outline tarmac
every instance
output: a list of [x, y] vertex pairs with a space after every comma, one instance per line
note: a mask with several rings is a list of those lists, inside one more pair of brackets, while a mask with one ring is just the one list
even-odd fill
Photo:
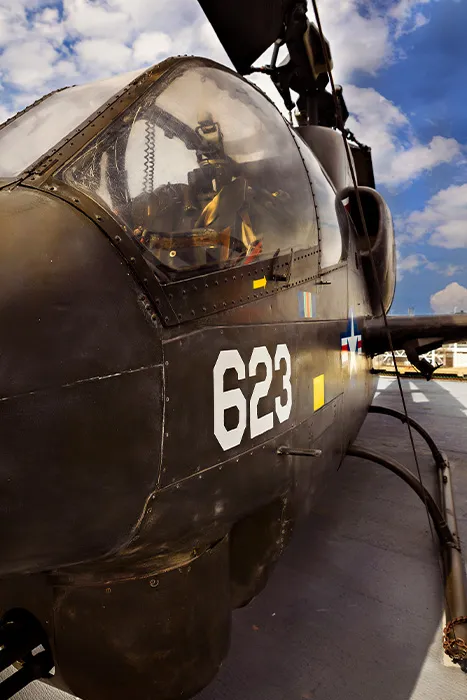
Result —
[[[467, 675], [449, 662], [442, 649], [443, 595], [437, 544], [432, 538], [425, 508], [408, 486], [383, 468], [361, 459], [347, 458], [339, 470], [335, 472], [308, 519], [301, 524], [262, 594], [245, 608], [234, 612], [231, 650], [216, 679], [198, 696], [197, 700], [436, 700], [459, 700], [467, 695]], [[451, 461], [459, 527], [467, 558], [467, 382], [402, 379], [409, 414], [427, 428]], [[416, 471], [406, 426], [387, 416], [369, 415], [356, 442], [360, 445], [389, 455]], [[381, 378], [374, 403], [402, 410], [396, 380]], [[435, 471], [431, 454], [419, 437], [415, 438], [424, 484], [435, 493]], [[37, 682], [15, 697], [19, 700], [65, 700], [71, 697]]]

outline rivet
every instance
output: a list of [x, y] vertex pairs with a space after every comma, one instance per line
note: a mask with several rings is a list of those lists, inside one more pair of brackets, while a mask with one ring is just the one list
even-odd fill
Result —
[[135, 261], [136, 261], [134, 257], [131, 257], [130, 260], [131, 263], [135, 263]]
[[167, 365], [168, 367], [169, 363], [166, 359], [165, 364], [166, 367]]
[[151, 579], [150, 582], [149, 581], [151, 587], [155, 588], [159, 585], [159, 581], [155, 579]]
[[111, 592], [111, 588], [109, 587], [105, 589], [105, 593], [108, 594], [112, 593]]
[[[102, 219], [102, 217], [98, 214], [96, 214], [95, 218], [97, 219], [95, 220], [101, 221]], [[78, 201], [80, 200], [75, 200]]]
[[169, 398], [167, 395], [166, 400], [166, 402], [169, 402]]
[[115, 235], [115, 240], [116, 242], [120, 242], [121, 241], [121, 237], [117, 235], [116, 237]]

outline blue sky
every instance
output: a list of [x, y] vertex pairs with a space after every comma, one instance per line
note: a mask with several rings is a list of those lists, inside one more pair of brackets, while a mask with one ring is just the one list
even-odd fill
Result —
[[[466, 113], [467, 101], [467, 0], [320, 0], [319, 5], [324, 30], [332, 45], [335, 80], [343, 85], [351, 117], [348, 124], [359, 139], [372, 146], [377, 185], [393, 211], [397, 238], [399, 277], [392, 313], [406, 313], [409, 306], [417, 313], [445, 313], [467, 308], [467, 125]], [[55, 87], [84, 82], [149, 65], [177, 53], [204, 55], [229, 64], [228, 59], [195, 0], [26, 0], [0, 0], [0, 116], [1, 120]], [[259, 77], [254, 79], [278, 102], [274, 88]]]
[[[461, 186], [467, 182], [467, 165], [464, 161], [467, 136], [466, 108], [467, 104], [467, 44], [465, 30], [467, 23], [467, 5], [464, 1], [441, 0], [424, 4], [420, 9], [427, 21], [422, 27], [401, 36], [395, 43], [402, 55], [400, 59], [380, 68], [374, 76], [360, 72], [354, 73], [352, 82], [359, 87], [373, 88], [394, 104], [408, 117], [413, 135], [424, 145], [438, 135], [456, 140], [461, 146], [459, 157], [438, 165], [424, 172], [408, 183], [399, 183], [394, 189], [381, 184], [380, 188], [392, 210], [395, 219], [399, 258], [399, 278], [392, 313], [406, 313], [409, 306], [414, 307], [416, 313], [431, 313], [430, 297], [450, 284], [467, 287], [467, 223], [465, 234], [446, 236], [442, 241], [431, 238], [436, 226], [447, 224], [454, 213], [457, 221], [464, 221], [467, 215], [467, 191], [462, 198], [463, 206], [450, 207], [450, 197], [437, 213], [429, 209], [424, 221], [425, 234], [413, 236], [413, 229], [408, 231], [406, 223], [415, 212], [423, 211], [440, 191]], [[452, 301], [448, 293], [434, 310], [445, 312], [463, 307], [467, 310], [467, 294], [456, 287], [452, 289]]]

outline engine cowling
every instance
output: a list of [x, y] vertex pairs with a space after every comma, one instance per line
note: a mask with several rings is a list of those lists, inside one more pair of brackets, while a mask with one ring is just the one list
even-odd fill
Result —
[[[380, 299], [380, 293], [385, 312], [389, 311], [394, 297], [396, 278], [396, 265], [395, 242], [393, 223], [391, 212], [383, 197], [375, 190], [369, 187], [358, 186], [367, 231], [370, 241], [370, 250], [368, 246], [368, 240], [365, 234], [362, 220], [359, 209], [355, 188], [347, 188], [340, 194], [344, 201], [347, 197], [349, 201], [347, 209], [354, 227], [356, 244], [359, 253], [368, 291], [372, 312], [374, 316], [382, 315]], [[376, 267], [373, 271], [372, 258]]]

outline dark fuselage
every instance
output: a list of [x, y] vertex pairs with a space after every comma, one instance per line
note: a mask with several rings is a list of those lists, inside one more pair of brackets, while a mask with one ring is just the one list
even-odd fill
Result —
[[[101, 205], [51, 175], [31, 176], [0, 191], [0, 258], [2, 262], [0, 400], [0, 484], [2, 492], [0, 560], [0, 613], [22, 607], [34, 614], [47, 632], [57, 668], [53, 682], [86, 700], [189, 697], [209, 682], [228, 650], [231, 609], [245, 604], [262, 588], [300, 516], [305, 515], [325, 474], [336, 469], [362, 424], [375, 389], [369, 359], [361, 352], [361, 324], [372, 312], [355, 233], [329, 180], [321, 173], [318, 193], [313, 173], [308, 172], [316, 246], [175, 281], [159, 283], [137, 247]], [[327, 241], [336, 240], [336, 230], [342, 238], [341, 260], [324, 266]], [[321, 455], [308, 459], [279, 453], [282, 446], [319, 449]], [[305, 160], [315, 158], [302, 142]]]
[[[278, 558], [297, 517], [307, 511], [314, 493], [328, 471], [336, 469], [363, 420], [375, 389], [367, 357], [357, 354], [342, 367], [341, 336], [346, 334], [349, 307], [353, 308], [357, 322], [365, 315], [365, 289], [351, 253], [343, 264], [315, 280], [170, 328], [163, 328], [137, 279], [108, 240], [88, 218], [54, 196], [20, 187], [2, 194], [3, 326], [0, 420], [3, 503], [1, 558], [2, 575], [8, 577], [0, 588], [1, 607], [28, 607], [43, 621], [62, 628], [62, 618], [76, 620], [81, 633], [72, 630], [63, 637], [78, 643], [102, 630], [101, 649], [117, 631], [94, 615], [73, 617], [63, 608], [68, 596], [57, 596], [48, 572], [55, 571], [70, 596], [102, 595], [116, 581], [134, 578], [156, 599], [148, 582], [162, 573], [192, 567], [183, 595], [208, 594], [195, 608], [203, 616], [193, 621], [194, 636], [215, 624], [212, 606], [220, 607], [223, 625], [205, 640], [224, 655], [231, 604], [243, 604], [263, 585], [268, 567]], [[215, 415], [222, 414], [218, 435], [238, 425], [240, 410], [219, 407], [223, 390], [240, 389], [246, 411], [243, 430], [225, 450], [216, 436]], [[214, 380], [215, 363], [224, 351], [235, 351], [241, 360], [245, 376], [227, 368], [222, 389]], [[94, 698], [92, 674], [66, 673], [70, 651], [59, 670], [75, 692]], [[322, 456], [310, 459], [277, 454], [282, 445], [322, 450]], [[159, 670], [157, 676], [168, 695], [178, 691], [181, 675], [169, 683]], [[202, 686], [220, 661], [216, 654], [197, 677]], [[130, 624], [119, 616], [122, 605], [115, 594], [114, 624], [122, 630]], [[275, 409], [276, 399], [291, 406], [289, 417], [280, 422]], [[210, 555], [214, 568], [204, 573], [203, 555], [214, 546], [225, 551]], [[313, 318], [304, 318], [302, 292], [310, 292]], [[286, 347], [291, 361], [274, 364], [277, 348]], [[206, 582], [215, 580], [224, 592], [224, 605]], [[170, 634], [177, 637], [186, 626], [186, 611]], [[144, 614], [127, 604], [134, 625]], [[260, 360], [271, 357], [271, 382]], [[260, 353], [257, 367], [248, 372], [253, 352]], [[126, 653], [117, 665], [124, 670], [130, 658]], [[260, 424], [263, 416], [272, 418], [272, 428]], [[57, 656], [60, 660], [61, 636], [56, 633]], [[163, 606], [149, 615], [166, 614]], [[99, 657], [92, 655], [88, 662], [93, 667]], [[290, 368], [290, 388], [284, 385]]]

